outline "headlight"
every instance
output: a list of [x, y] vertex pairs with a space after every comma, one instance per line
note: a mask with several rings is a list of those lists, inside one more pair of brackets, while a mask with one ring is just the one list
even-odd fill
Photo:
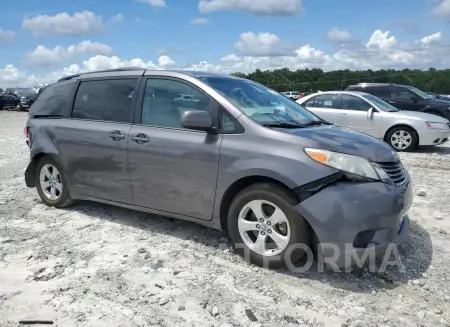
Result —
[[384, 170], [374, 163], [370, 163], [367, 159], [361, 157], [319, 149], [306, 148], [305, 151], [310, 158], [320, 163], [340, 170], [351, 174], [375, 180], [380, 180], [390, 183], [392, 182]]
[[444, 123], [430, 122], [426, 121], [425, 123], [428, 128], [434, 130], [448, 130], [448, 125]]

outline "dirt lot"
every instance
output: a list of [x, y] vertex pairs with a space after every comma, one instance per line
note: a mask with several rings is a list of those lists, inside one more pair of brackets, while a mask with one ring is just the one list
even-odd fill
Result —
[[219, 232], [190, 223], [167, 219], [129, 210], [98, 204], [84, 202], [65, 210], [50, 209], [41, 203], [34, 188], [29, 190], [24, 184], [23, 173], [28, 161], [28, 152], [22, 133], [27, 113], [0, 111], [0, 326], [17, 326], [20, 319], [52, 320], [58, 326], [278, 326], [450, 326], [450, 215], [450, 147], [441, 147], [400, 155], [412, 176], [416, 193], [422, 189], [426, 196], [416, 196], [410, 215], [412, 222], [411, 234], [400, 250], [405, 271], [391, 266], [385, 274], [356, 270], [351, 273], [322, 273], [312, 270], [302, 274], [293, 274], [286, 270], [270, 271], [251, 266], [233, 254], [226, 237]]

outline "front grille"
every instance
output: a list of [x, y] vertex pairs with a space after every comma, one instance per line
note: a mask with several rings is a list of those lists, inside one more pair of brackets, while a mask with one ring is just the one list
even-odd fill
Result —
[[378, 163], [378, 164], [387, 174], [394, 183], [394, 184], [398, 186], [403, 184], [407, 181], [407, 176], [403, 167], [401, 163]]

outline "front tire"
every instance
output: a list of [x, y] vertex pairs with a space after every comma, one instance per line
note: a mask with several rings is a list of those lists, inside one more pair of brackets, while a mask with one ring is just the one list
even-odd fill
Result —
[[276, 268], [285, 266], [288, 262], [293, 264], [303, 257], [310, 245], [309, 227], [304, 219], [293, 207], [296, 202], [295, 198], [288, 192], [277, 185], [269, 183], [259, 183], [250, 186], [239, 193], [233, 200], [229, 210], [228, 219], [229, 234], [235, 246], [235, 252], [252, 263], [263, 267]]
[[404, 126], [396, 127], [389, 131], [386, 137], [386, 141], [392, 148], [398, 152], [406, 151], [410, 151], [416, 149], [418, 145], [418, 137], [416, 132], [411, 128]]
[[43, 202], [48, 206], [52, 206], [57, 208], [61, 208], [69, 206], [73, 203], [69, 193], [67, 180], [66, 179], [63, 170], [57, 162], [52, 158], [48, 156], [44, 156], [37, 164], [35, 174], [35, 184], [39, 195]]

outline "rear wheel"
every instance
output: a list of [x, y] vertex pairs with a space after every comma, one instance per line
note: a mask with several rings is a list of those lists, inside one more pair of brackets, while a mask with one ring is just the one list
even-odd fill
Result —
[[236, 252], [252, 263], [260, 266], [274, 268], [285, 266], [287, 262], [295, 263], [305, 255], [306, 249], [310, 244], [310, 238], [308, 226], [303, 217], [298, 214], [293, 207], [296, 201], [289, 193], [275, 184], [263, 183], [253, 185], [240, 192], [233, 201], [229, 210], [228, 223], [229, 234], [234, 243]]
[[400, 126], [394, 128], [388, 132], [386, 139], [387, 143], [393, 148], [397, 151], [410, 151], [414, 149], [418, 146], [418, 138], [416, 132], [411, 128], [404, 126]]
[[49, 206], [53, 206], [59, 208], [67, 207], [73, 203], [68, 190], [68, 186], [62, 169], [55, 160], [48, 156], [41, 159], [37, 165], [35, 173], [35, 184], [39, 195], [44, 203]]

